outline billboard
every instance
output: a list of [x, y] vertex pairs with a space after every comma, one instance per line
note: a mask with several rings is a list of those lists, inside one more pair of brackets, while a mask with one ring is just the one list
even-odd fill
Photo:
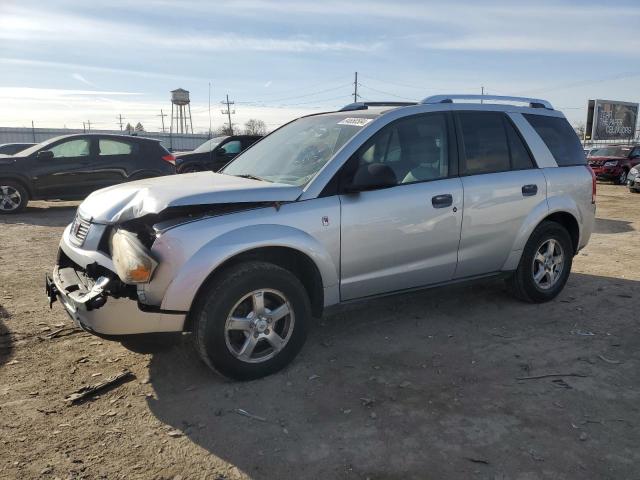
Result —
[[585, 140], [626, 140], [634, 138], [636, 131], [636, 126], [638, 115], [638, 103], [604, 100], [596, 99], [598, 100], [589, 100], [588, 104], [586, 130], [585, 135]]

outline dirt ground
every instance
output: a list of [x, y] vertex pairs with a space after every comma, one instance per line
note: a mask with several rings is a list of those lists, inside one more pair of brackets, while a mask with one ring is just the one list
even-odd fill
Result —
[[[293, 365], [275, 376], [248, 383], [232, 383], [208, 371], [192, 351], [187, 335], [179, 344], [153, 353], [137, 353], [79, 331], [65, 330], [50, 340], [47, 335], [71, 324], [59, 303], [50, 311], [43, 294], [43, 275], [52, 268], [62, 227], [72, 219], [76, 204], [35, 202], [21, 215], [0, 218], [0, 478], [11, 478], [298, 479], [302, 478], [389, 479], [421, 478], [538, 479], [635, 479], [640, 477], [640, 331], [638, 320], [640, 292], [640, 197], [621, 187], [599, 184], [597, 229], [588, 247], [576, 257], [569, 283], [558, 299], [546, 305], [525, 305], [508, 296], [501, 281], [437, 289], [350, 305], [322, 318]], [[130, 368], [136, 378], [81, 405], [69, 406], [63, 399], [76, 389], [117, 373]], [[517, 378], [557, 373], [563, 376], [523, 380]], [[255, 417], [240, 415], [238, 408]]]

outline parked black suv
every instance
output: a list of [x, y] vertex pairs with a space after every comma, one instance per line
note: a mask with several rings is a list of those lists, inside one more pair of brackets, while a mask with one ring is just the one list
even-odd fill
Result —
[[191, 152], [186, 152], [176, 153], [176, 168], [178, 173], [185, 173], [209, 170], [218, 171], [240, 153], [263, 137], [262, 136], [252, 135], [236, 135], [232, 136], [220, 136], [214, 137], [204, 143]]
[[36, 144], [34, 143], [7, 143], [3, 144], [0, 144], [0, 154], [7, 155], [13, 155], [26, 149]]
[[33, 146], [12, 156], [0, 155], [0, 214], [18, 212], [24, 208], [30, 199], [64, 199], [71, 200], [82, 199], [94, 190], [129, 181], [172, 174], [175, 174], [175, 157], [171, 154], [156, 140], [139, 137], [99, 134], [78, 134], [57, 137]]

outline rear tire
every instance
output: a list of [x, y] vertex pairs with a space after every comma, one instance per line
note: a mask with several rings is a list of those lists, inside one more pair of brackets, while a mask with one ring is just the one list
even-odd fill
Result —
[[615, 179], [614, 180], [614, 184], [617, 185], [622, 185], [626, 184], [626, 181], [628, 173], [626, 170], [623, 170], [621, 174]]
[[531, 235], [525, 247], [517, 269], [507, 280], [507, 285], [512, 294], [517, 298], [530, 303], [541, 303], [549, 301], [556, 297], [563, 289], [570, 273], [574, 251], [570, 235], [562, 225], [551, 221], [545, 221], [538, 226]]
[[18, 213], [23, 210], [27, 206], [29, 199], [29, 195], [23, 184], [10, 180], [0, 180], [0, 214], [13, 214]]
[[255, 261], [232, 266], [218, 274], [202, 291], [192, 313], [194, 317], [193, 333], [196, 350], [208, 366], [230, 379], [247, 380], [263, 377], [279, 371], [292, 361], [301, 349], [306, 339], [312, 315], [308, 294], [299, 279], [289, 271], [270, 263]]

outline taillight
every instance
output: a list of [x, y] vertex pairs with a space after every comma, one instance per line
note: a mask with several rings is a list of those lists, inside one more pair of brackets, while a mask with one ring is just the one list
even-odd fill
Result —
[[162, 159], [163, 160], [170, 163], [175, 166], [176, 157], [175, 156], [171, 154], [168, 154], [161, 157]]
[[590, 173], [592, 178], [592, 204], [596, 204], [596, 189], [597, 191], [596, 184], [596, 176], [593, 170], [590, 166], [586, 166], [586, 167]]

